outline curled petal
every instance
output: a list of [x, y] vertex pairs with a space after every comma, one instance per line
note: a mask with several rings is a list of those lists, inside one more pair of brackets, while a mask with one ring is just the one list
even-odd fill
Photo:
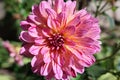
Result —
[[[32, 6], [32, 15], [35, 15], [36, 16], [34, 20], [37, 20], [35, 22], [37, 22], [39, 26], [40, 24], [46, 24], [46, 21], [45, 18], [42, 17], [42, 15], [40, 14], [39, 5], [34, 5]], [[38, 22], [39, 22], [39, 23]]]
[[27, 21], [22, 21], [21, 20], [20, 25], [23, 30], [28, 30], [29, 27], [34, 26], [36, 25], [32, 23], [30, 23]]
[[33, 43], [34, 42], [34, 38], [29, 35], [28, 32], [24, 31], [22, 31], [19, 38], [24, 41], [29, 43]]
[[36, 16], [40, 17], [39, 6], [37, 5], [33, 5], [32, 8], [32, 14], [36, 15]]
[[33, 22], [35, 23], [33, 24], [40, 25], [41, 23], [41, 18], [40, 20], [37, 16], [33, 15], [29, 15], [28, 18]]
[[29, 35], [35, 38], [37, 37], [41, 37], [42, 35], [41, 27], [40, 26], [38, 27], [30, 27], [28, 30]]
[[45, 1], [42, 1], [39, 6], [40, 14], [43, 16], [41, 17], [47, 18], [48, 16], [47, 11], [46, 13], [46, 9], [50, 9], [51, 7], [49, 3]]
[[29, 52], [29, 48], [33, 45], [31, 44], [25, 44], [20, 50], [20, 54], [23, 55], [27, 57], [33, 57], [33, 55]]
[[31, 66], [34, 67], [35, 63], [37, 60], [36, 56], [34, 57], [33, 58], [31, 62]]

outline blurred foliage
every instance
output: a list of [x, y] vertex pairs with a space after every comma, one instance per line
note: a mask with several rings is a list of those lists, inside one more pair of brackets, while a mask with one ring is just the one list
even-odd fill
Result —
[[[91, 13], [96, 17], [98, 18], [100, 22], [103, 21], [103, 25], [102, 23], [100, 23], [100, 27], [102, 31], [101, 34], [101, 42], [102, 40], [101, 48], [102, 46], [101, 52], [95, 55], [96, 59], [97, 59], [95, 64], [89, 68], [86, 68], [84, 74], [80, 74], [75, 78], [70, 79], [73, 80], [120, 80], [120, 32], [120, 21], [116, 21], [116, 19], [108, 14], [109, 13], [105, 12], [111, 10], [114, 14], [119, 7], [114, 4], [118, 1], [116, 0], [76, 0], [77, 2], [77, 8], [80, 9], [86, 7], [89, 11], [90, 6], [89, 6], [91, 2], [95, 5], [95, 7], [94, 5], [95, 10], [90, 10], [90, 14]], [[0, 21], [0, 37], [2, 40], [0, 40], [0, 80], [44, 80], [44, 77], [40, 76], [36, 76], [38, 75], [32, 73], [32, 71], [30, 67], [30, 59], [24, 58], [24, 66], [18, 66], [9, 55], [9, 54], [4, 47], [3, 47], [1, 42], [3, 41], [3, 40], [9, 40], [10, 41], [12, 45], [19, 46], [19, 47], [21, 46], [21, 42], [19, 42], [18, 37], [19, 34], [21, 30], [20, 25], [20, 21], [25, 19], [30, 12], [31, 12], [31, 8], [33, 4], [39, 4], [40, 0], [3, 0], [5, 1], [1, 1], [5, 4], [5, 8], [4, 8], [6, 13], [5, 17], [1, 20]], [[104, 22], [104, 18], [108, 23], [110, 25], [105, 25], [108, 24]]]
[[21, 30], [20, 25], [20, 21], [24, 19], [26, 19], [27, 15], [30, 13], [32, 5], [35, 4], [37, 4], [41, 1], [39, 0], [29, 0], [29, 3], [28, 0], [4, 0], [6, 15], [4, 19], [2, 20], [0, 20], [0, 35], [3, 39], [7, 40], [7, 39], [11, 40], [18, 41], [18, 36]]

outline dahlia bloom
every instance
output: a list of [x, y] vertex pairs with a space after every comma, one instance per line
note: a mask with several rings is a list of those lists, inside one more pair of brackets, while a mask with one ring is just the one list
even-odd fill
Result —
[[21, 32], [20, 36], [20, 40], [24, 41], [23, 42], [23, 45], [20, 51], [20, 54], [27, 56], [32, 58], [31, 64], [33, 72], [46, 77], [46, 80], [52, 80], [50, 79], [54, 78], [57, 80], [69, 80], [71, 76], [72, 77], [76, 77], [78, 73], [82, 74], [84, 72], [84, 68], [87, 67], [91, 66], [95, 61], [93, 54], [100, 51], [100, 40], [99, 42], [100, 34], [100, 30], [97, 19], [91, 16], [86, 10], [87, 9], [83, 9], [79, 11], [75, 10], [76, 5], [76, 1], [73, 1], [69, 0], [65, 3], [64, 0], [49, 0], [47, 1], [41, 1], [39, 5], [35, 5], [32, 7], [32, 11], [25, 21], [21, 21], [21, 26], [23, 31]]
[[14, 46], [8, 41], [2, 41], [2, 44], [5, 49], [9, 52], [10, 57], [12, 57], [16, 63], [20, 66], [23, 66], [24, 65], [23, 61], [23, 57], [19, 54], [19, 50], [17, 50], [18, 48]]

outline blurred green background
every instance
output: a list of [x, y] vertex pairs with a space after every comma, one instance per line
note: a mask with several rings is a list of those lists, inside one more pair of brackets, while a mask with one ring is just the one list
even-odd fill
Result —
[[[76, 77], [78, 78], [71, 78], [71, 80], [120, 80], [120, 0], [76, 0], [77, 2], [77, 7], [75, 8], [80, 9], [85, 8], [94, 16], [99, 19], [99, 22], [101, 30], [101, 38], [100, 40], [102, 41], [101, 48], [102, 46], [101, 52], [95, 55], [96, 59], [97, 59], [95, 64], [89, 68], [86, 68], [84, 74], [80, 74]], [[30, 59], [24, 57], [22, 58], [23, 60], [24, 65], [22, 65], [22, 66], [16, 63], [13, 57], [10, 57], [10, 55], [9, 51], [5, 48], [4, 48], [2, 43], [7, 40], [7, 41], [11, 42], [10, 43], [16, 51], [16, 53], [17, 55], [20, 48], [21, 44], [21, 43], [18, 38], [19, 34], [21, 30], [20, 25], [20, 21], [26, 19], [27, 15], [31, 12], [31, 8], [33, 4], [39, 4], [40, 0], [0, 0], [0, 80], [44, 80], [44, 77], [40, 76], [36, 76], [38, 75], [32, 73], [30, 66]]]

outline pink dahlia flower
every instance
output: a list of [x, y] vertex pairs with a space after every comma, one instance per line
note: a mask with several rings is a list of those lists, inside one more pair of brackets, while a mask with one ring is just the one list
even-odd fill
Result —
[[5, 49], [9, 52], [10, 57], [12, 57], [16, 63], [20, 66], [23, 66], [24, 65], [23, 61], [23, 57], [20, 55], [19, 54], [18, 49], [17, 51], [17, 47], [13, 46], [9, 41], [3, 41], [2, 44]]
[[32, 11], [25, 21], [21, 21], [21, 26], [23, 30], [20, 35], [20, 39], [23, 41], [23, 45], [19, 53], [28, 57], [32, 57], [31, 65], [34, 73], [45, 76], [47, 80], [51, 80], [52, 78], [63, 80], [69, 80], [69, 76], [76, 77], [78, 73], [82, 74], [84, 72], [84, 68], [87, 67], [91, 66], [95, 61], [93, 54], [100, 51], [100, 40], [99, 42], [100, 34], [100, 30], [97, 19], [91, 16], [86, 10], [87, 9], [83, 9], [79, 11], [75, 10], [76, 5], [76, 1], [74, 1], [68, 0], [66, 3], [62, 0], [50, 0], [46, 1], [41, 1], [39, 5], [35, 5], [32, 7]]

